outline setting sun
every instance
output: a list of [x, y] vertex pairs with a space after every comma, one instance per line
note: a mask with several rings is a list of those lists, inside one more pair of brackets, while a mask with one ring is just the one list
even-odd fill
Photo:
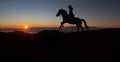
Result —
[[28, 25], [26, 25], [25, 24], [24, 29], [28, 29]]
[[24, 27], [23, 27], [25, 32], [27, 32], [29, 29], [28, 25], [24, 25]]

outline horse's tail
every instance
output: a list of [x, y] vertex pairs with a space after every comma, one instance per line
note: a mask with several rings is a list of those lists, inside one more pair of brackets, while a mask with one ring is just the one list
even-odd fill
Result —
[[89, 29], [89, 28], [85, 20], [83, 19], [81, 19], [83, 22], [86, 28]]

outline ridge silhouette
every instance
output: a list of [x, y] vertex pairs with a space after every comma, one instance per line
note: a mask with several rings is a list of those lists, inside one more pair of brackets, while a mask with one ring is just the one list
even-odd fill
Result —
[[[30, 34], [19, 31], [9, 32], [11, 33], [0, 32], [0, 54], [9, 54], [14, 55], [12, 54], [17, 54], [17, 56], [21, 56], [23, 57], [27, 55], [30, 56], [34, 57], [41, 56], [41, 54], [63, 54], [64, 57], [64, 54], [73, 54], [78, 55], [78, 56], [83, 58], [84, 60], [80, 62], [87, 62], [91, 60], [96, 60], [96, 62], [98, 62], [100, 60], [103, 62], [105, 62], [101, 60], [106, 60], [111, 61], [111, 55], [116, 53], [112, 53], [112, 51], [111, 50], [115, 48], [120, 48], [120, 41], [119, 37], [120, 33], [120, 28], [117, 29], [111, 29], [95, 30], [91, 30], [79, 32], [73, 32], [65, 33], [55, 30], [44, 30], [34, 34]], [[24, 33], [26, 36], [26, 38], [24, 38]], [[88, 61], [83, 61], [86, 60]], [[90, 61], [93, 62], [95, 61]], [[73, 57], [72, 55], [71, 57]]]
[[82, 27], [82, 21], [84, 24], [86, 29], [90, 29], [89, 28], [85, 20], [84, 19], [80, 19], [80, 18], [74, 16], [73, 11], [73, 9], [71, 5], [68, 6], [69, 10], [69, 15], [66, 10], [62, 9], [59, 9], [56, 15], [56, 17], [57, 17], [61, 15], [63, 19], [63, 21], [59, 24], [61, 24], [59, 28], [59, 30], [63, 27], [65, 26], [62, 26], [66, 23], [73, 24], [75, 24], [77, 28], [77, 33], [81, 27], [82, 31], [85, 29]]

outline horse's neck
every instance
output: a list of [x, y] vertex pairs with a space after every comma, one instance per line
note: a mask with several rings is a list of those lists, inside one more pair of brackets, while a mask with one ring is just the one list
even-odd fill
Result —
[[63, 19], [68, 19], [68, 14], [64, 14], [62, 15]]

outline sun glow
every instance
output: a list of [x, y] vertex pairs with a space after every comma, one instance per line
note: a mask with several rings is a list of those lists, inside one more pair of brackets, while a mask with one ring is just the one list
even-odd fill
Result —
[[23, 27], [25, 32], [27, 32], [29, 29], [28, 25], [24, 25], [24, 27]]
[[28, 29], [28, 25], [26, 25], [25, 24], [24, 29]]

